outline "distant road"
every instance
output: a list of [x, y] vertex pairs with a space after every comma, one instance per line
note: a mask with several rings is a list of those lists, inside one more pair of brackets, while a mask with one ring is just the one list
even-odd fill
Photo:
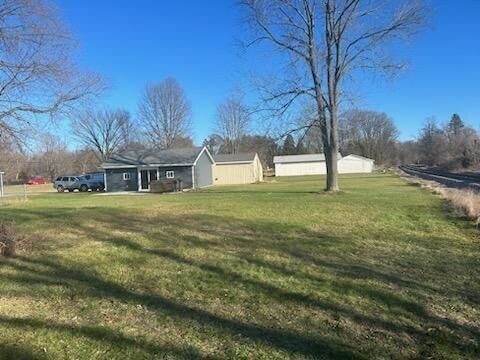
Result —
[[478, 190], [480, 191], [480, 173], [455, 173], [419, 166], [410, 165], [406, 166], [400, 166], [399, 168], [408, 174], [412, 175], [428, 180], [435, 181], [444, 185], [448, 187], [455, 188], [468, 188]]

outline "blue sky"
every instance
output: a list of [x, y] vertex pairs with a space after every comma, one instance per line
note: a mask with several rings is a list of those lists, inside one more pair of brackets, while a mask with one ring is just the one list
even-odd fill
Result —
[[[60, 0], [57, 5], [75, 37], [79, 40], [78, 60], [82, 67], [102, 74], [112, 86], [103, 100], [108, 106], [125, 108], [135, 114], [141, 92], [145, 85], [172, 76], [179, 80], [192, 103], [194, 140], [199, 144], [213, 129], [216, 107], [233, 88], [246, 83], [247, 69], [258, 66], [250, 61], [247, 66], [234, 41], [240, 37], [239, 10], [234, 0], [182, 1], [164, 1], [88, 0], [78, 1]], [[401, 139], [413, 138], [426, 117], [434, 116], [440, 121], [448, 120], [453, 112], [459, 113], [466, 122], [479, 129], [480, 121], [480, 0], [434, 0], [435, 9], [430, 26], [407, 47], [398, 50], [397, 55], [409, 61], [409, 67], [392, 82], [371, 78], [355, 85], [360, 91], [356, 106], [389, 113], [400, 130]], [[249, 59], [255, 58], [255, 54], [250, 54]]]

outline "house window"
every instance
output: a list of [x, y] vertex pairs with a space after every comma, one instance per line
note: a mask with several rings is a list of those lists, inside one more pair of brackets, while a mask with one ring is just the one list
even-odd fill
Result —
[[173, 179], [175, 174], [174, 175], [174, 171], [166, 171], [166, 178], [169, 179]]
[[127, 181], [131, 179], [131, 174], [129, 173], [123, 173], [123, 180]]

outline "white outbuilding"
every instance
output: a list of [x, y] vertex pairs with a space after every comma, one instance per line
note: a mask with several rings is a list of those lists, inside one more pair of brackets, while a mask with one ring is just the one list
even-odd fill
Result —
[[263, 170], [262, 165], [257, 153], [239, 153], [237, 154], [222, 154], [214, 155], [215, 165], [213, 169], [214, 184], [218, 185], [237, 184], [249, 184], [263, 181]]
[[[313, 175], [321, 175], [326, 174], [326, 166], [324, 154], [307, 154], [303, 155], [274, 156], [275, 176], [290, 176]], [[374, 160], [353, 154], [343, 157], [339, 153], [338, 158], [338, 172], [343, 174], [350, 173], [369, 173], [373, 171], [374, 167]]]
[[355, 173], [369, 173], [373, 172], [374, 168], [374, 160], [354, 154], [349, 155], [341, 158], [338, 162], [338, 171], [340, 174]]

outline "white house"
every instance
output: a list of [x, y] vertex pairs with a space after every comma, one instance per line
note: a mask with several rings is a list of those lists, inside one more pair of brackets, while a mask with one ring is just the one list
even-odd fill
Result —
[[[275, 176], [289, 176], [312, 175], [319, 175], [326, 174], [325, 154], [307, 154], [303, 155], [274, 156], [275, 172]], [[374, 165], [374, 160], [352, 154], [342, 158], [339, 153], [338, 168], [338, 172], [343, 174], [350, 173], [369, 173], [373, 171]]]

